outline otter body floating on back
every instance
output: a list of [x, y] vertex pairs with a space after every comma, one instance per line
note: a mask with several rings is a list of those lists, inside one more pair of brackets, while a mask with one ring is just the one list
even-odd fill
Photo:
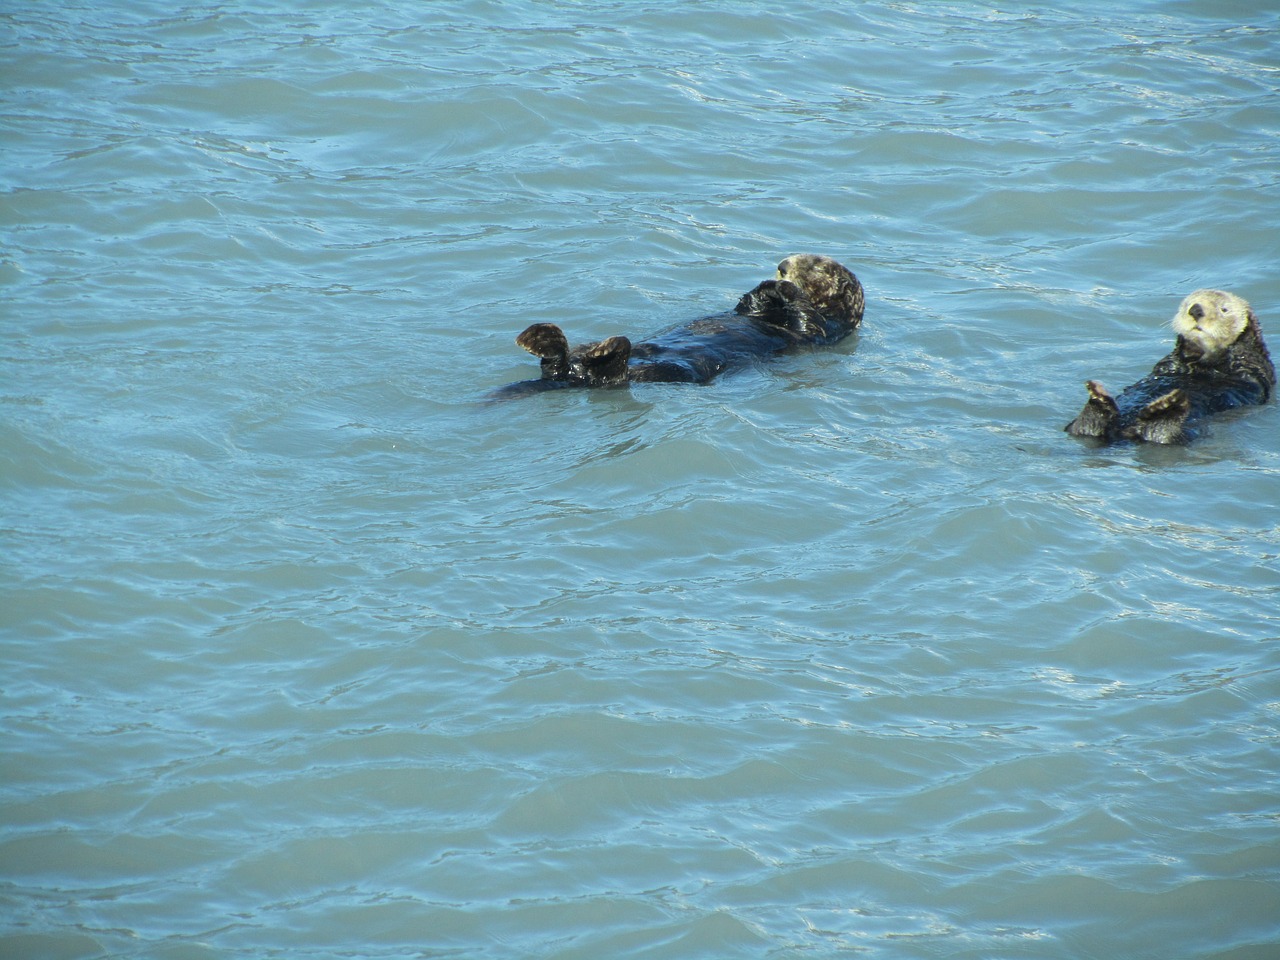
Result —
[[852, 272], [831, 258], [806, 254], [788, 257], [779, 265], [776, 279], [766, 280], [740, 298], [735, 310], [679, 325], [650, 339], [634, 343], [621, 335], [571, 349], [563, 331], [552, 323], [533, 324], [521, 333], [515, 342], [541, 359], [542, 379], [511, 384], [495, 392], [499, 398], [564, 387], [606, 387], [635, 382], [673, 382], [706, 383], [727, 370], [802, 346], [832, 344], [844, 338], [860, 324], [864, 308], [864, 291]]
[[1276, 374], [1262, 337], [1259, 322], [1246, 301], [1228, 292], [1204, 289], [1186, 296], [1171, 324], [1178, 335], [1173, 352], [1157, 363], [1151, 373], [1113, 398], [1098, 381], [1087, 381], [1089, 398], [1079, 416], [1064, 428], [1071, 435], [1097, 438], [1108, 442], [1128, 440], [1162, 443], [1185, 443], [1197, 435], [1196, 423], [1205, 416], [1225, 409], [1268, 402], [1276, 385]]

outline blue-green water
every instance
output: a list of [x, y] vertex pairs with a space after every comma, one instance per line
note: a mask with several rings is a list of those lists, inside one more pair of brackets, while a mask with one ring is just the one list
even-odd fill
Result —
[[[0, 14], [0, 428], [3, 768], [0, 772], [0, 955], [29, 958], [489, 957], [1274, 958], [1280, 941], [1280, 408], [1226, 415], [1192, 448], [1096, 449], [1063, 435], [1091, 377], [1121, 388], [1168, 351], [1177, 301], [1201, 285], [1240, 292], [1280, 347], [1280, 14], [1272, 4], [1220, 1], [1055, 5], [610, 2], [150, 3], [9, 3]], [[485, 405], [485, 392], [538, 369], [512, 340], [531, 321], [560, 322], [576, 340], [645, 332], [725, 308], [797, 250], [832, 254], [858, 271], [869, 297], [863, 332], [840, 346], [734, 374], [703, 388], [664, 384]]]

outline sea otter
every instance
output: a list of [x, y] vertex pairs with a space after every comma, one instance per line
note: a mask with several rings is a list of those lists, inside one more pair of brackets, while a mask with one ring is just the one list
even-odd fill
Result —
[[1080, 414], [1064, 428], [1071, 435], [1098, 438], [1106, 442], [1129, 440], [1159, 443], [1185, 443], [1197, 436], [1197, 421], [1210, 414], [1235, 407], [1268, 402], [1276, 385], [1276, 375], [1256, 317], [1246, 300], [1227, 292], [1202, 288], [1184, 298], [1171, 323], [1177, 335], [1174, 350], [1156, 364], [1151, 373], [1113, 398], [1098, 381], [1087, 381], [1089, 398]]
[[530, 325], [517, 338], [516, 343], [541, 359], [542, 379], [511, 384], [499, 390], [496, 396], [511, 396], [563, 387], [607, 387], [638, 382], [682, 382], [704, 384], [727, 370], [802, 346], [833, 344], [857, 329], [864, 312], [864, 291], [855, 275], [832, 258], [811, 254], [787, 256], [778, 266], [776, 278], [764, 281], [741, 297], [734, 310], [683, 324], [635, 344], [622, 335], [571, 349], [563, 331], [552, 323]]

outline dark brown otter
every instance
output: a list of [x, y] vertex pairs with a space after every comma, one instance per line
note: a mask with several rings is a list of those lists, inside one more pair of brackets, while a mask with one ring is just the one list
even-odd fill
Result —
[[864, 311], [864, 291], [855, 275], [832, 258], [802, 253], [782, 260], [775, 279], [767, 280], [741, 297], [734, 310], [685, 323], [636, 344], [621, 335], [571, 349], [562, 329], [549, 323], [531, 325], [518, 336], [516, 343], [541, 359], [542, 380], [517, 382], [500, 389], [494, 396], [507, 397], [562, 387], [608, 387], [637, 382], [673, 382], [706, 383], [723, 372], [803, 346], [836, 343], [858, 327]]
[[1241, 406], [1268, 402], [1276, 385], [1276, 374], [1262, 335], [1257, 317], [1244, 299], [1223, 291], [1203, 289], [1186, 296], [1172, 322], [1177, 335], [1174, 350], [1155, 365], [1151, 373], [1113, 398], [1097, 380], [1087, 381], [1089, 398], [1080, 414], [1064, 428], [1070, 434], [1111, 442], [1128, 440], [1161, 443], [1185, 443], [1198, 435], [1198, 422], [1212, 413]]

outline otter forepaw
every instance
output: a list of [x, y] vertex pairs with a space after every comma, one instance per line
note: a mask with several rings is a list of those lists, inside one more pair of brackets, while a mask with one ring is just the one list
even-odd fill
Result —
[[797, 301], [807, 301], [802, 290], [796, 284], [786, 280], [771, 279], [762, 282], [742, 296], [735, 308], [735, 313], [746, 316], [752, 316], [780, 326], [786, 326], [791, 317], [792, 305]]
[[824, 338], [827, 332], [821, 320], [820, 314], [800, 287], [789, 280], [778, 279], [765, 281], [741, 297], [735, 311], [738, 315], [749, 316], [815, 342]]

